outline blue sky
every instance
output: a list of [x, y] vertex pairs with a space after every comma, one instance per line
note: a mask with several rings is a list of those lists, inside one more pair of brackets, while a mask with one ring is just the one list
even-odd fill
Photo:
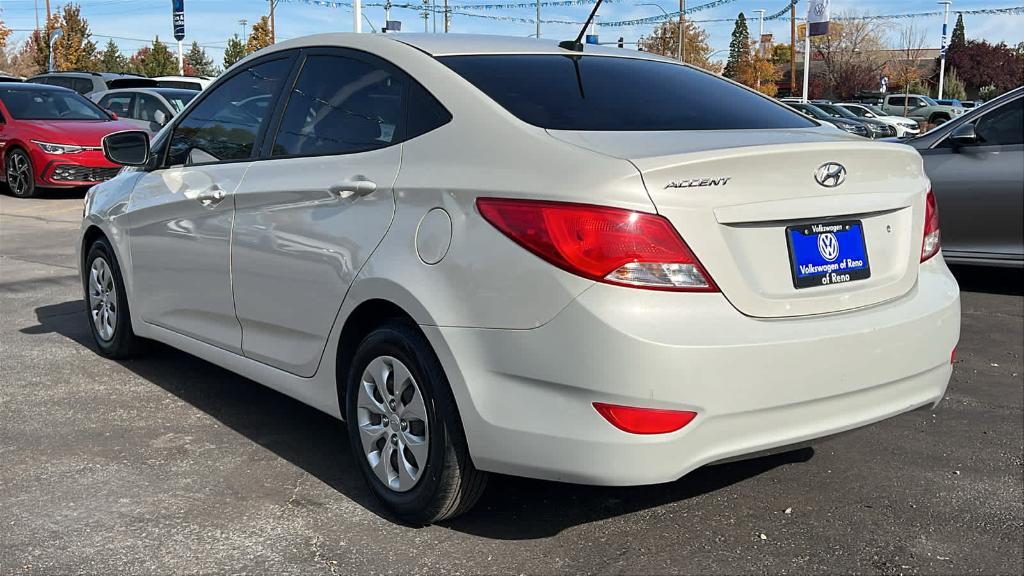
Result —
[[[158, 35], [165, 40], [172, 40], [170, 0], [79, 0], [80, 5], [95, 34], [118, 37], [117, 42], [126, 54], [143, 45], [142, 40]], [[206, 47], [211, 56], [219, 62], [230, 34], [243, 32], [238, 20], [245, 17], [251, 23], [268, 10], [267, 0], [186, 0], [187, 42], [195, 40]], [[280, 0], [276, 19], [280, 39], [327, 31], [352, 31], [352, 12], [346, 8], [331, 8], [309, 5], [299, 0]], [[1024, 41], [1024, 15], [998, 16], [970, 15], [965, 17], [967, 37], [1014, 44]], [[853, 10], [875, 14], [894, 14], [932, 11], [940, 8], [934, 0], [832, 0], [833, 14]], [[35, 4], [44, 13], [45, 0], [0, 0], [0, 15], [8, 26], [15, 29], [15, 41], [24, 38], [35, 25]], [[637, 5], [646, 2], [657, 3], [668, 11], [678, 10], [678, 0], [619, 0], [601, 7], [601, 18], [608, 21], [638, 18], [661, 14], [657, 7]], [[755, 10], [764, 8], [769, 14], [787, 6], [787, 0], [734, 0], [689, 16], [694, 20], [733, 18], [742, 10], [751, 19]], [[534, 24], [500, 22], [463, 16], [454, 16], [451, 32], [501, 34], [526, 36], [534, 32]], [[542, 19], [580, 21], [585, 19], [590, 6], [543, 8]], [[1024, 0], [954, 0], [953, 10], [1024, 6]], [[628, 42], [649, 33], [652, 26], [627, 28], [600, 28], [601, 41], [612, 41], [623, 35]], [[728, 47], [732, 23], [701, 23], [711, 35], [711, 46], [716, 50]], [[913, 23], [926, 31], [931, 45], [938, 47], [941, 35], [942, 17], [914, 18]], [[391, 18], [401, 20], [406, 31], [423, 31], [423, 21], [415, 11], [393, 8]], [[579, 30], [567, 25], [543, 24], [543, 37], [569, 38]], [[765, 23], [765, 31], [788, 39], [789, 29], [788, 19]], [[480, 13], [533, 18], [534, 9], [515, 9]], [[371, 7], [363, 11], [377, 27], [384, 23], [383, 9]], [[449, 0], [451, 5], [497, 2], [506, 0]], [[687, 0], [688, 9], [711, 0]], [[806, 11], [806, 0], [800, 0], [798, 16]], [[894, 28], [906, 24], [909, 20], [892, 21]], [[757, 21], [751, 23], [751, 31], [757, 30]], [[98, 44], [103, 44], [107, 38], [98, 38]], [[60, 0], [50, 0], [55, 7]]]

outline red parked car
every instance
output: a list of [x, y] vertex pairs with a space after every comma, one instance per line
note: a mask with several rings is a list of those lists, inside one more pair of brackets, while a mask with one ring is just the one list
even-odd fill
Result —
[[92, 102], [71, 90], [54, 86], [30, 84], [0, 83], [0, 155], [4, 169], [0, 176], [15, 196], [28, 197], [35, 195], [40, 188], [64, 188], [88, 186], [113, 178], [121, 168], [106, 160], [101, 149], [101, 139], [110, 133], [134, 129], [132, 125], [121, 121]]

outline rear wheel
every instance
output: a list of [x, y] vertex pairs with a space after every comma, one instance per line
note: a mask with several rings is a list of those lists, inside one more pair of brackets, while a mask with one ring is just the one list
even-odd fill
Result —
[[34, 196], [37, 190], [35, 181], [34, 172], [30, 158], [25, 152], [19, 149], [15, 149], [8, 153], [6, 159], [5, 173], [8, 185], [11, 191], [14, 196], [26, 198]]
[[942, 114], [943, 115], [937, 114], [930, 117], [930, 123], [933, 125], [939, 125], [949, 121], [950, 118], [946, 115]]
[[427, 524], [454, 517], [469, 510], [481, 496], [487, 479], [486, 473], [476, 470], [471, 461], [457, 409], [443, 370], [424, 336], [412, 326], [401, 322], [390, 322], [368, 333], [359, 346], [348, 374], [346, 417], [352, 451], [360, 469], [375, 496], [398, 517], [415, 524]]
[[106, 239], [100, 238], [92, 244], [86, 256], [83, 279], [88, 310], [89, 325], [99, 352], [105, 356], [117, 359], [128, 357], [138, 351], [139, 341], [133, 332], [125, 289], [120, 270], [113, 250]]

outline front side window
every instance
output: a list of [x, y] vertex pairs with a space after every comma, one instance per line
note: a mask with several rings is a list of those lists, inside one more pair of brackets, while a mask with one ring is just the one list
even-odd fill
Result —
[[82, 120], [105, 121], [111, 119], [98, 106], [76, 93], [63, 90], [51, 89], [26, 90], [10, 89], [0, 91], [0, 96], [12, 117], [21, 120]]
[[1018, 145], [1024, 143], [1024, 98], [1017, 99], [987, 113], [977, 121], [975, 128], [980, 144], [985, 145]]
[[371, 150], [388, 146], [401, 140], [405, 126], [405, 109], [403, 101], [407, 79], [395, 70], [360, 60], [334, 55], [312, 55], [307, 58], [289, 99], [272, 151], [274, 157], [289, 156], [343, 154]]
[[561, 130], [620, 131], [719, 130], [811, 128], [813, 123], [778, 103], [705, 72], [673, 63], [633, 58], [578, 55], [474, 55], [442, 57], [438, 59], [520, 119], [538, 127]]
[[906, 101], [905, 97], [894, 97], [889, 99], [889, 104], [892, 106], [904, 106]]
[[132, 95], [124, 93], [106, 95], [101, 99], [99, 104], [101, 108], [108, 110], [114, 113], [119, 117], [124, 118], [135, 118], [131, 115], [132, 105]]
[[215, 88], [176, 125], [170, 140], [166, 165], [172, 166], [198, 162], [189, 158], [202, 158], [202, 162], [242, 160], [252, 158], [258, 137], [270, 116], [270, 105], [291, 70], [291, 59], [279, 59], [255, 65], [235, 75]]

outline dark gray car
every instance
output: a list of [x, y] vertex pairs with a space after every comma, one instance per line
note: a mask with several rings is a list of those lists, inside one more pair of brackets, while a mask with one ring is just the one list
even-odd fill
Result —
[[916, 138], [904, 142], [917, 148], [923, 157], [927, 174], [931, 179], [939, 210], [943, 250], [946, 260], [956, 263], [1004, 266], [1024, 266], [1024, 86], [1010, 92], [963, 116], [946, 123]]

